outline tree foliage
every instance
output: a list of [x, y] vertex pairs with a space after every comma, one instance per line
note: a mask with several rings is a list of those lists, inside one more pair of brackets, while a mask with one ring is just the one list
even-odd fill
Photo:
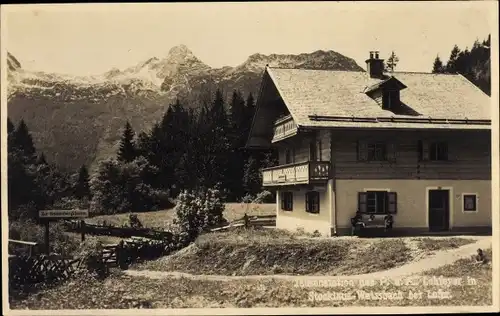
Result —
[[441, 73], [445, 72], [445, 68], [442, 61], [441, 60], [439, 56], [436, 56], [435, 60], [434, 61], [432, 73]]
[[12, 122], [8, 123], [8, 210], [9, 218], [14, 220], [19, 219], [37, 219], [39, 210], [51, 207], [59, 201], [71, 195], [71, 187], [68, 175], [59, 171], [55, 165], [47, 162], [43, 153], [37, 154], [32, 138], [27, 125], [22, 119], [16, 127]]
[[199, 233], [208, 228], [219, 224], [223, 222], [223, 214], [225, 207], [220, 190], [216, 189], [199, 189], [197, 190], [187, 191], [182, 191], [179, 195], [177, 204], [175, 210], [177, 216], [176, 223], [181, 226], [184, 235], [183, 238], [188, 241], [192, 241], [197, 237]]
[[[491, 95], [491, 75], [490, 36], [488, 34], [488, 38], [482, 41], [476, 40], [473, 44], [471, 49], [466, 48], [462, 51], [456, 44], [452, 49], [446, 65], [443, 65], [442, 72], [447, 73], [456, 73], [461, 74], [477, 86], [484, 92], [489, 95]], [[433, 70], [437, 69], [435, 59]]]
[[389, 57], [386, 62], [386, 69], [391, 72], [394, 72], [394, 70], [396, 67], [399, 61], [399, 59], [396, 55], [394, 51], [393, 50], [391, 54]]
[[124, 162], [129, 162], [133, 160], [136, 156], [136, 152], [134, 144], [134, 136], [135, 134], [128, 120], [125, 125], [120, 143], [117, 157], [119, 161]]
[[224, 201], [238, 201], [249, 192], [254, 196], [261, 191], [260, 169], [270, 164], [269, 153], [245, 150], [245, 146], [255, 110], [255, 100], [251, 94], [245, 98], [241, 92], [235, 90], [227, 103], [222, 90], [217, 90], [212, 98], [196, 111], [193, 106], [183, 104], [178, 100], [167, 107], [164, 114], [150, 130], [140, 131], [136, 137], [129, 121], [125, 124], [115, 159], [103, 160], [92, 173], [83, 165], [70, 176], [57, 170], [55, 166], [47, 161], [43, 153], [37, 153], [27, 126], [22, 120], [17, 127], [8, 119], [9, 169], [9, 213], [35, 218], [38, 210], [49, 207], [81, 207], [89, 203], [91, 212], [101, 214], [148, 211], [169, 207], [181, 192], [204, 192], [207, 202], [215, 192], [208, 189], [217, 187], [217, 195]]

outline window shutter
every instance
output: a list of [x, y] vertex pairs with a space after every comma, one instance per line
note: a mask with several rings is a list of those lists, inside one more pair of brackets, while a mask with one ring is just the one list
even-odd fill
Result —
[[396, 214], [397, 212], [397, 196], [396, 192], [388, 192], [388, 213], [391, 214]]
[[321, 140], [320, 138], [317, 142], [317, 149], [318, 151], [317, 156], [317, 160], [320, 161], [321, 161], [322, 157], [321, 157], [322, 155]]
[[443, 142], [441, 146], [442, 146], [443, 154], [443, 159], [445, 160], [449, 160], [450, 157], [449, 152], [449, 147], [447, 142]]
[[358, 147], [357, 150], [358, 156], [357, 154], [358, 161], [365, 161], [369, 158], [367, 158], [368, 154], [368, 146], [366, 142], [362, 141], [358, 141], [357, 146]]
[[285, 197], [286, 193], [285, 192], [281, 192], [281, 209], [284, 210], [285, 208]]
[[368, 212], [367, 211], [367, 193], [365, 192], [358, 192], [358, 208], [359, 212], [364, 213]]
[[305, 204], [306, 211], [310, 211], [310, 207], [309, 209], [310, 203], [310, 195], [311, 194], [307, 193], [305, 195], [305, 202], [306, 206]]
[[396, 144], [394, 143], [389, 143], [388, 146], [388, 150], [387, 157], [388, 161], [392, 162], [396, 162], [397, 148]]
[[420, 147], [421, 155], [420, 160], [423, 161], [427, 161], [430, 159], [429, 154], [429, 142], [421, 140], [420, 143]]

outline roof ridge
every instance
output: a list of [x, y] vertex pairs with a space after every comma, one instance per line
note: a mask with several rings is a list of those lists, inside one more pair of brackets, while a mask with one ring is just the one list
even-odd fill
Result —
[[389, 74], [420, 74], [437, 75], [452, 75], [457, 76], [461, 74], [457, 73], [437, 73], [427, 72], [409, 71], [396, 71], [392, 72], [387, 73]]
[[285, 67], [267, 66], [266, 67], [266, 68], [273, 69], [293, 70], [312, 71], [319, 71], [338, 72], [351, 72], [364, 73], [367, 71], [351, 70], [341, 70], [327, 69], [323, 69], [305, 68], [299, 68]]

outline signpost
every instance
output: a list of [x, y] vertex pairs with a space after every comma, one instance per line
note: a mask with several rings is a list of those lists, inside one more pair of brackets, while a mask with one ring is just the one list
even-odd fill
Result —
[[39, 212], [39, 217], [42, 218], [51, 219], [72, 218], [87, 218], [89, 213], [88, 210], [42, 210], [40, 211]]
[[39, 218], [44, 220], [45, 228], [45, 236], [46, 254], [48, 255], [50, 254], [49, 237], [49, 224], [50, 220], [66, 219], [75, 218], [87, 218], [89, 213], [88, 210], [39, 210]]

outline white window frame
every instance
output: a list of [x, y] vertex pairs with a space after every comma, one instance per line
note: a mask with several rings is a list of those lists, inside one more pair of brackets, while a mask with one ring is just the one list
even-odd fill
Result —
[[[362, 190], [366, 193], [371, 192], [384, 192], [388, 193], [391, 192], [391, 189], [385, 188], [365, 188]], [[367, 213], [365, 214], [382, 215], [388, 215], [385, 213]], [[392, 214], [393, 216], [397, 214]]]
[[[462, 193], [462, 197], [461, 195], [462, 201], [462, 213], [467, 214], [473, 214], [478, 213], [479, 209], [479, 194], [477, 193]], [[465, 203], [464, 199], [466, 195], [474, 195], [476, 200], [475, 203], [476, 208], [474, 211], [466, 210], [465, 209]]]

